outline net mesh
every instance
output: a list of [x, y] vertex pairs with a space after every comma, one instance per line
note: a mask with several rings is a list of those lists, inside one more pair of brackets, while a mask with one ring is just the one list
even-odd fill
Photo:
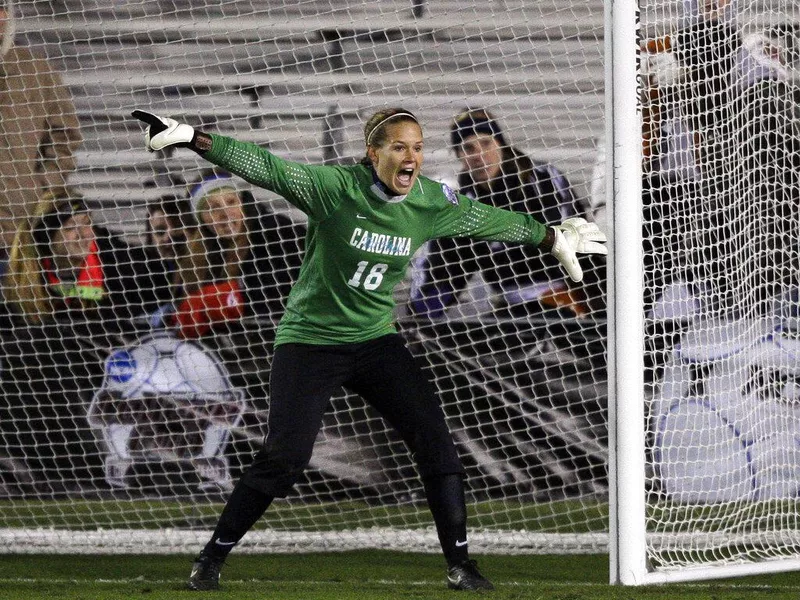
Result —
[[[426, 135], [426, 175], [495, 205], [531, 213], [550, 224], [577, 214], [603, 223], [600, 143], [603, 124], [603, 9], [601, 1], [363, 1], [15, 0], [3, 39], [1, 186], [5, 246], [0, 423], [0, 537], [3, 551], [190, 551], [206, 540], [227, 493], [264, 438], [274, 330], [302, 254], [307, 217], [278, 196], [209, 171], [209, 164], [188, 150], [146, 153], [141, 124], [129, 115], [136, 108], [266, 147], [283, 158], [307, 163], [352, 164], [364, 155], [363, 124], [380, 107], [403, 106], [419, 116]], [[471, 547], [484, 552], [585, 552], [605, 548], [607, 526], [607, 476], [604, 263], [585, 261], [585, 283], [575, 286], [537, 251], [461, 240], [428, 245], [415, 259], [397, 292], [397, 319], [413, 353], [422, 358], [439, 394], [468, 476]], [[439, 547], [413, 462], [395, 432], [357, 396], [343, 392], [331, 399], [307, 474], [287, 499], [278, 501], [243, 543], [243, 551], [384, 547], [435, 551]], [[451, 144], [452, 119], [466, 109], [488, 109], [517, 155], [503, 154], [504, 172], [488, 188], [466, 178]], [[251, 227], [246, 242], [223, 243], [199, 188], [232, 186]]]
[[800, 134], [798, 127], [798, 25], [796, 7], [786, 2], [717, 1], [679, 4], [641, 3], [647, 51], [641, 55], [646, 71], [644, 191], [648, 409], [649, 421], [647, 513], [648, 559], [653, 567], [668, 571], [693, 566], [738, 564], [796, 557], [798, 549], [797, 522], [798, 471], [797, 354], [797, 186]]

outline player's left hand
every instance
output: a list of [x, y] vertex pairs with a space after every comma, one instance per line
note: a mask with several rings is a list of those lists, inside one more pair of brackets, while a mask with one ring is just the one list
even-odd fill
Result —
[[163, 117], [142, 110], [133, 110], [132, 116], [148, 124], [145, 133], [145, 143], [148, 150], [153, 151], [158, 151], [170, 146], [183, 147], [188, 147], [194, 138], [195, 132], [194, 128], [187, 124], [179, 122], [171, 118]]
[[605, 245], [606, 235], [600, 230], [596, 224], [579, 217], [573, 217], [554, 227], [555, 237], [551, 252], [564, 268], [573, 281], [580, 282], [583, 278], [583, 272], [576, 254], [594, 254], [607, 255], [607, 249]]

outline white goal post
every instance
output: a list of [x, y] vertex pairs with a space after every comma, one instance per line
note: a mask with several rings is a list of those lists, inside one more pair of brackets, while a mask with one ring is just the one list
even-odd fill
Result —
[[646, 570], [645, 535], [645, 468], [644, 405], [642, 401], [644, 364], [644, 331], [641, 301], [643, 294], [643, 276], [641, 246], [641, 121], [638, 49], [639, 37], [638, 1], [610, 2], [606, 4], [606, 137], [611, 141], [606, 150], [606, 180], [612, 184], [606, 186], [607, 203], [610, 208], [609, 306], [610, 310], [609, 343], [609, 466], [610, 490], [609, 541], [611, 582], [628, 585], [640, 583]]

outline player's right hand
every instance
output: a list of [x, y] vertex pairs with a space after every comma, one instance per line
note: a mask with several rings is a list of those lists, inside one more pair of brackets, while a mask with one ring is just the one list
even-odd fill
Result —
[[193, 140], [195, 133], [194, 128], [189, 125], [170, 118], [161, 117], [152, 113], [134, 109], [132, 116], [148, 124], [145, 133], [145, 145], [149, 151], [158, 151], [171, 146], [180, 147], [187, 147]]

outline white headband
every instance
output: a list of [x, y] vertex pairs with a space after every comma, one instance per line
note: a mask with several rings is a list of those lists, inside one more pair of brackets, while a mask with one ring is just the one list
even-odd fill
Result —
[[377, 130], [389, 120], [398, 117], [405, 116], [409, 117], [418, 123], [417, 119], [413, 114], [406, 112], [399, 112], [389, 116], [385, 118], [372, 129], [368, 135], [366, 139], [366, 146], [369, 146], [373, 133]]
[[204, 179], [200, 182], [196, 184], [191, 188], [189, 200], [194, 213], [197, 214], [200, 201], [209, 194], [214, 191], [225, 188], [233, 190], [237, 192], [241, 191], [237, 185], [235, 180], [231, 177], [223, 175], [214, 175]]

